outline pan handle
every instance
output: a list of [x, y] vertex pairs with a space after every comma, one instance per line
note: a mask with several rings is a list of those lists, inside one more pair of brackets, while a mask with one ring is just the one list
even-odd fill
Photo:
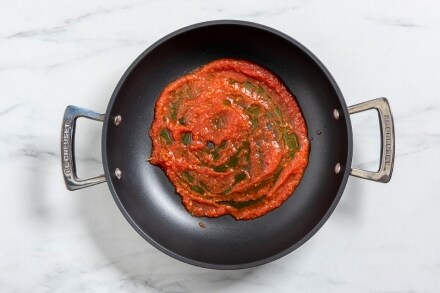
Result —
[[75, 164], [74, 143], [76, 120], [77, 118], [82, 117], [102, 122], [104, 119], [104, 114], [100, 114], [90, 110], [70, 105], [67, 107], [64, 114], [61, 132], [61, 160], [64, 179], [67, 189], [72, 191], [105, 182], [106, 180], [104, 175], [84, 179], [80, 179], [77, 177]]
[[389, 182], [391, 178], [393, 170], [395, 154], [395, 136], [393, 119], [389, 103], [386, 98], [380, 98], [365, 102], [348, 107], [349, 114], [353, 114], [368, 110], [374, 109], [378, 111], [379, 117], [381, 136], [381, 153], [379, 170], [375, 172], [352, 168], [351, 175], [362, 178], [374, 181], [385, 183]]

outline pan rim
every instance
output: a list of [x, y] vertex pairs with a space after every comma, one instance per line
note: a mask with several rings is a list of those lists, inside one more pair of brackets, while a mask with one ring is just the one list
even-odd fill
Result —
[[[352, 160], [353, 142], [351, 122], [346, 103], [344, 98], [336, 82], [328, 70], [315, 55], [300, 43], [288, 35], [270, 27], [256, 23], [238, 20], [215, 20], [198, 23], [181, 28], [163, 37], [151, 45], [138, 56], [126, 70], [120, 79], [114, 90], [107, 107], [102, 130], [101, 148], [103, 167], [107, 183], [113, 198], [124, 217], [137, 232], [152, 245], [165, 254], [185, 263], [209, 269], [229, 270], [242, 269], [254, 267], [268, 263], [278, 259], [290, 253], [300, 247], [306, 242], [324, 225], [335, 209], [345, 189], [350, 173]], [[269, 257], [250, 262], [235, 264], [216, 264], [203, 262], [194, 260], [176, 253], [171, 250], [166, 248], [152, 238], [142, 230], [132, 218], [121, 202], [113, 185], [114, 176], [109, 169], [106, 144], [107, 138], [107, 131], [111, 122], [110, 115], [121, 88], [131, 73], [142, 60], [152, 51], [166, 41], [176, 36], [185, 32], [204, 27], [216, 26], [219, 25], [232, 25], [243, 26], [266, 31], [286, 40], [304, 52], [321, 70], [331, 84], [337, 96], [342, 107], [343, 115], [347, 132], [347, 152], [346, 163], [342, 180], [336, 195], [332, 203], [326, 212], [316, 225], [301, 239], [286, 249]]]

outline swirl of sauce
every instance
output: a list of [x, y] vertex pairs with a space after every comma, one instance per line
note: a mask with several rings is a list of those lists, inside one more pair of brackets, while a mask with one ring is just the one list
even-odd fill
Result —
[[232, 59], [221, 59], [212, 62], [170, 83], [161, 93], [156, 103], [154, 120], [150, 130], [153, 146], [150, 163], [161, 167], [165, 172], [181, 197], [185, 207], [194, 216], [218, 217], [222, 215], [229, 214], [238, 220], [247, 220], [261, 216], [278, 207], [291, 195], [301, 180], [308, 162], [309, 146], [306, 124], [295, 98], [278, 78], [271, 72], [251, 62]]

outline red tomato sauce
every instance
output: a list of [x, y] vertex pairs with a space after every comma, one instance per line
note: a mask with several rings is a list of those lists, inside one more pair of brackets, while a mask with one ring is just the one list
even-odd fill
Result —
[[307, 166], [310, 145], [307, 136], [307, 127], [300, 109], [294, 97], [280, 80], [272, 72], [248, 61], [229, 59], [221, 59], [212, 62], [170, 83], [160, 95], [156, 103], [154, 119], [150, 131], [153, 146], [150, 162], [162, 168], [165, 172], [181, 197], [185, 207], [193, 216], [217, 217], [228, 214], [239, 220], [247, 220], [261, 216], [280, 206], [294, 191], [301, 179]]

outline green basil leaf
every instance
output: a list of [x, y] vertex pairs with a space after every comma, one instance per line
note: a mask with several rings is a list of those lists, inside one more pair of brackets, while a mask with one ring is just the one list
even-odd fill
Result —
[[161, 138], [165, 140], [165, 141], [168, 145], [172, 144], [173, 140], [171, 134], [168, 129], [162, 129], [159, 134]]
[[182, 143], [187, 146], [190, 144], [191, 144], [192, 140], [192, 133], [188, 132], [186, 133], [184, 133], [182, 137]]

